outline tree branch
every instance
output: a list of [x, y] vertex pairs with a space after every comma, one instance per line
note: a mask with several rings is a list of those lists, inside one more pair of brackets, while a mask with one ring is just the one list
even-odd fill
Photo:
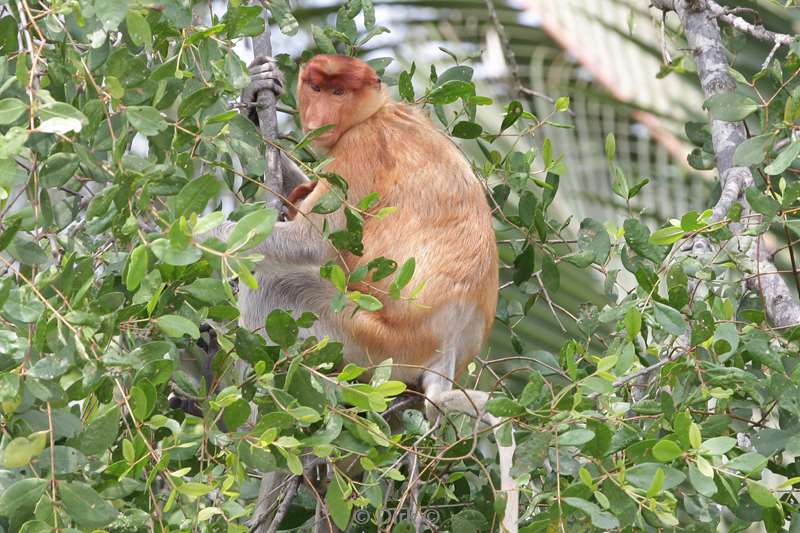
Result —
[[[277, 103], [275, 94], [270, 91], [260, 91], [257, 103], [257, 114], [262, 135], [268, 139], [277, 139], [277, 118], [276, 109]], [[267, 170], [264, 181], [268, 191], [283, 191], [283, 178], [280, 163], [280, 155], [276, 146], [268, 145], [267, 150]], [[254, 56], [272, 56], [272, 50], [268, 7], [262, 3], [263, 7], [262, 15], [265, 27], [264, 32], [253, 39]], [[273, 193], [268, 193], [267, 205], [279, 211], [282, 205], [281, 199]]]
[[[706, 99], [722, 93], [734, 91], [737, 85], [727, 70], [729, 66], [717, 19], [729, 21], [731, 17], [737, 18], [712, 0], [653, 0], [652, 4], [659, 9], [676, 12], [684, 29], [689, 47], [695, 58], [699, 79]], [[721, 183], [722, 194], [713, 209], [712, 221], [722, 220], [734, 202], [739, 201], [744, 206], [743, 215], [749, 214], [749, 207], [743, 196], [745, 190], [755, 184], [750, 168], [733, 166], [733, 157], [737, 148], [747, 137], [743, 122], [729, 122], [711, 118], [711, 136]], [[800, 305], [770, 260], [758, 236], [756, 244], [748, 247], [748, 255], [761, 274], [748, 282], [749, 287], [761, 291], [768, 317], [774, 326], [781, 327], [800, 324]], [[756, 26], [743, 21], [750, 29], [749, 34]], [[770, 32], [775, 39], [782, 39], [781, 35]], [[709, 244], [696, 242], [700, 248]]]
[[[286, 489], [281, 503], [269, 526], [266, 530], [266, 533], [276, 533], [280, 524], [285, 517], [298, 489], [303, 476], [296, 475], [291, 478]], [[265, 513], [258, 517], [256, 521], [250, 528], [249, 533], [255, 533], [262, 529], [269, 517], [269, 513]]]
[[786, 46], [790, 45], [794, 41], [794, 37], [790, 35], [778, 33], [768, 30], [761, 24], [752, 24], [741, 17], [736, 15], [729, 9], [712, 0], [707, 0], [707, 6], [709, 11], [717, 17], [735, 28], [760, 40]]
[[688, 2], [684, 0], [652, 0], [651, 5], [663, 11], [679, 11], [676, 6], [693, 7], [700, 10], [704, 10], [742, 32], [746, 33], [759, 40], [774, 43], [778, 46], [788, 46], [795, 40], [795, 36], [770, 31], [760, 24], [754, 24], [735, 14], [738, 10], [734, 8], [729, 8], [722, 5], [713, 0], [693, 0]]

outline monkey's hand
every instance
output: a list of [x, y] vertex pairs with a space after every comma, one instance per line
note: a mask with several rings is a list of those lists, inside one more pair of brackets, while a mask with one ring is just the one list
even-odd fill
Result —
[[284, 90], [284, 77], [278, 66], [277, 62], [272, 56], [257, 56], [249, 67], [250, 75], [250, 84], [242, 91], [242, 104], [246, 106], [248, 118], [257, 125], [259, 124], [257, 113], [258, 96], [261, 91], [270, 91], [275, 95], [276, 99], [282, 95]]

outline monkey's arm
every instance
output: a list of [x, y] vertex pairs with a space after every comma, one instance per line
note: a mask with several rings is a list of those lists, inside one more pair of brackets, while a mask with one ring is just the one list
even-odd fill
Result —
[[283, 191], [281, 191], [284, 197], [286, 197], [297, 187], [305, 184], [311, 181], [307, 176], [292, 159], [289, 158], [285, 153], [281, 152], [281, 165], [283, 180]]
[[[333, 256], [333, 247], [320, 234], [321, 229], [317, 229], [303, 217], [299, 217], [295, 220], [276, 222], [270, 235], [262, 242], [252, 248], [243, 251], [241, 254], [256, 253], [264, 256], [263, 263], [296, 265], [301, 264], [323, 264]], [[197, 241], [201, 242], [212, 237], [223, 241], [227, 240], [236, 223], [227, 221], [212, 230], [196, 236]], [[323, 227], [320, 220], [319, 228]]]
[[320, 217], [313, 217], [313, 222], [305, 217], [301, 216], [294, 220], [277, 222], [268, 238], [253, 248], [253, 252], [263, 255], [265, 264], [298, 265], [306, 264], [321, 265], [330, 259], [335, 255], [332, 245], [321, 236], [322, 221]]

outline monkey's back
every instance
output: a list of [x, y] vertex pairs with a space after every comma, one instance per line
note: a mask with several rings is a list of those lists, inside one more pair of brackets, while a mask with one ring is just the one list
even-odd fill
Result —
[[385, 293], [392, 278], [351, 287], [376, 296], [385, 307], [376, 313], [358, 313], [353, 319], [345, 318], [344, 329], [360, 342], [373, 363], [391, 355], [396, 363], [428, 364], [436, 351], [447, 349], [445, 337], [455, 329], [467, 329], [462, 334], [474, 339], [456, 350], [472, 352], [458, 354], [457, 372], [476, 355], [491, 326], [497, 301], [498, 259], [490, 210], [481, 184], [467, 161], [453, 142], [442, 133], [419, 110], [391, 101], [372, 117], [344, 134], [330, 153], [336, 159], [327, 169], [343, 176], [350, 185], [349, 199], [354, 202], [373, 191], [380, 194], [380, 207], [395, 207], [396, 211], [383, 220], [365, 216], [362, 257], [345, 254], [344, 261], [351, 270], [381, 255], [401, 263], [414, 256], [416, 263], [415, 275], [403, 294], [421, 282], [426, 284], [414, 302], [392, 299]]

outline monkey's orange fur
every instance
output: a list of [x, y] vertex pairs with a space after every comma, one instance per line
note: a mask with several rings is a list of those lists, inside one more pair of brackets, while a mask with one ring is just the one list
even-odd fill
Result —
[[[317, 143], [335, 159], [325, 170], [341, 175], [350, 185], [349, 198], [354, 201], [373, 191], [379, 193], [381, 205], [397, 208], [385, 221], [365, 217], [362, 257], [344, 254], [345, 267], [352, 269], [382, 255], [401, 263], [414, 256], [417, 266], [410, 287], [424, 280], [425, 287], [415, 303], [392, 299], [385, 294], [391, 277], [369, 287], [362, 284], [356, 289], [372, 294], [385, 305], [379, 312], [339, 313], [343, 331], [362, 353], [346, 354], [372, 365], [390, 356], [396, 364], [429, 367], [435, 359], [450, 356], [441, 352], [447, 328], [458, 327], [459, 307], [453, 307], [454, 302], [475, 309], [481, 318], [479, 334], [465, 348], [469, 353], [457, 353], [456, 375], [477, 355], [494, 319], [498, 288], [498, 260], [489, 207], [480, 184], [459, 149], [416, 108], [390, 100], [371, 68], [360, 60], [336, 56], [317, 56], [302, 68], [298, 90], [302, 125], [309, 130], [330, 123], [338, 126]], [[323, 181], [298, 207], [306, 214], [329, 189]], [[411, 384], [420, 375], [420, 370], [400, 367], [394, 374]], [[446, 306], [456, 316], [437, 320], [435, 315]], [[344, 94], [333, 94], [339, 88]]]
[[[392, 377], [417, 388], [427, 397], [426, 416], [432, 423], [443, 413], [459, 412], [473, 415], [493, 428], [498, 442], [501, 489], [507, 497], [502, 529], [508, 533], [518, 533], [518, 489], [510, 474], [515, 444], [500, 438], [500, 420], [483, 410], [489, 395], [483, 391], [453, 389], [453, 380], [477, 354], [489, 331], [497, 303], [498, 263], [490, 212], [480, 184], [457, 147], [418, 110], [390, 99], [375, 72], [365, 62], [341, 56], [317, 56], [301, 69], [298, 87], [301, 123], [306, 131], [332, 123], [334, 127], [314, 140], [316, 146], [335, 158], [326, 170], [340, 174], [349, 183], [349, 200], [355, 201], [372, 192], [379, 193], [381, 205], [397, 208], [385, 221], [364, 214], [363, 256], [339, 255], [321, 233], [324, 222], [333, 230], [346, 226], [342, 209], [326, 217], [310, 211], [329, 189], [325, 181], [312, 188], [298, 168], [291, 173], [302, 175], [294, 199], [305, 197], [298, 206], [302, 215], [277, 222], [268, 238], [253, 249], [263, 256], [255, 271], [258, 288], [240, 288], [241, 327], [259, 331], [273, 308], [315, 312], [319, 318], [306, 332], [318, 338], [327, 337], [343, 342], [344, 360], [366, 367], [393, 358]], [[338, 259], [349, 271], [381, 255], [401, 263], [414, 256], [417, 267], [410, 288], [423, 281], [427, 283], [415, 302], [392, 299], [385, 295], [390, 279], [350, 287], [371, 294], [384, 303], [379, 312], [332, 312], [330, 302], [338, 291], [318, 275], [321, 264]], [[261, 486], [261, 503], [275, 484], [267, 480]], [[229, 233], [234, 224], [228, 223], [218, 231], [221, 236]], [[269, 80], [269, 72], [260, 72], [260, 80]]]

